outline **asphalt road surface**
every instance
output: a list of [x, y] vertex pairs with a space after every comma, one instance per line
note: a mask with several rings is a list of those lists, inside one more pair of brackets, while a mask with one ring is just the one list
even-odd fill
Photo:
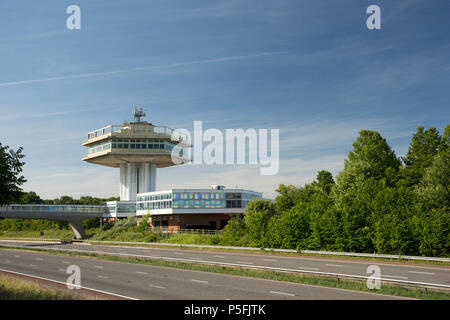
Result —
[[441, 265], [409, 264], [398, 262], [364, 260], [330, 257], [307, 257], [250, 253], [235, 253], [220, 251], [215, 252], [203, 250], [145, 247], [136, 247], [109, 245], [94, 245], [82, 243], [77, 243], [62, 245], [58, 243], [44, 243], [12, 241], [0, 241], [1, 246], [18, 246], [32, 248], [40, 248], [83, 252], [106, 253], [121, 256], [136, 256], [184, 262], [204, 262], [223, 265], [264, 268], [275, 270], [297, 271], [313, 274], [323, 274], [352, 276], [364, 279], [372, 275], [367, 269], [372, 265], [376, 265], [380, 268], [381, 278], [392, 282], [434, 286], [450, 289], [450, 266]]
[[[378, 299], [401, 299], [392, 296], [338, 289], [245, 277], [146, 265], [117, 262], [86, 258], [79, 258], [47, 253], [0, 249], [0, 271], [11, 271], [30, 276], [39, 277], [65, 283], [70, 275], [66, 271], [69, 267], [74, 265], [80, 268], [81, 287], [89, 288], [112, 294], [118, 297], [134, 299], [199, 300], [237, 300], [312, 299], [349, 299], [353, 300]], [[193, 252], [185, 252], [182, 254], [193, 254]]]

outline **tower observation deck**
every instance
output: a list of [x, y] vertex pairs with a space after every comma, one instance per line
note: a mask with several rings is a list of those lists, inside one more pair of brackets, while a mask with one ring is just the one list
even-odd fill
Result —
[[[184, 163], [190, 160], [185, 158], [186, 149], [191, 147], [186, 136], [179, 134], [174, 135], [174, 130], [163, 126], [156, 126], [140, 119], [145, 115], [145, 110], [141, 108], [134, 108], [133, 113], [135, 122], [127, 122], [122, 125], [111, 125], [88, 133], [88, 138], [82, 145], [87, 147], [87, 154], [82, 160], [95, 164], [107, 166], [120, 169], [120, 201], [135, 201], [137, 193], [151, 192], [155, 191], [156, 181], [156, 168], [162, 168]], [[177, 146], [179, 150], [174, 158], [176, 163], [172, 160], [172, 149]]]

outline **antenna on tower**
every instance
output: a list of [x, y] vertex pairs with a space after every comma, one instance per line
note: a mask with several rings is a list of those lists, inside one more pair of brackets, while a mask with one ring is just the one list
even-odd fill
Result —
[[141, 122], [141, 117], [145, 117], [146, 115], [146, 110], [144, 108], [140, 107], [135, 107], [133, 110], [133, 115], [136, 120], [137, 123]]

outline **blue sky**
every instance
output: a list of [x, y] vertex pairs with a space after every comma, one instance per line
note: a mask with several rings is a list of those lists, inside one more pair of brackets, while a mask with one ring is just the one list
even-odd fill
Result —
[[[204, 128], [280, 128], [280, 172], [274, 176], [259, 176], [259, 166], [181, 166], [158, 170], [157, 189], [184, 187], [207, 187], [216, 184], [262, 191], [266, 197], [273, 197], [279, 183], [300, 185], [312, 181], [319, 170], [326, 169], [335, 174], [342, 170], [345, 159], [361, 129], [377, 130], [385, 137], [399, 157], [406, 153], [411, 137], [418, 125], [435, 126], [441, 132], [449, 122], [450, 80], [450, 2], [446, 0], [363, 1], [359, 0], [324, 1], [278, 0], [167, 0], [139, 1], [99, 0], [43, 1], [1, 0], [0, 16], [0, 141], [15, 149], [23, 145], [26, 158], [24, 190], [36, 192], [45, 198], [88, 195], [105, 197], [118, 195], [119, 170], [84, 163], [81, 159], [86, 152], [81, 144], [89, 131], [130, 119], [132, 106], [146, 107], [149, 122], [174, 128], [192, 128], [194, 120], [202, 120]], [[369, 31], [366, 27], [366, 8], [372, 4], [380, 5], [382, 12], [382, 30]], [[73, 3], [81, 7], [81, 30], [68, 30], [66, 8]]]

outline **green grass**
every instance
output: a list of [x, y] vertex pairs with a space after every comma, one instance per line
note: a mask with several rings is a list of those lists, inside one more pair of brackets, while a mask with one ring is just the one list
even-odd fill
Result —
[[38, 251], [54, 254], [66, 255], [76, 257], [93, 258], [119, 262], [150, 265], [154, 266], [175, 268], [208, 272], [220, 273], [239, 276], [243, 276], [264, 279], [290, 282], [336, 288], [390, 295], [417, 299], [442, 300], [450, 300], [450, 291], [433, 290], [424, 288], [416, 288], [400, 286], [401, 285], [382, 284], [381, 289], [377, 290], [371, 290], [367, 288], [365, 281], [350, 280], [323, 276], [314, 276], [295, 273], [272, 271], [250, 269], [237, 267], [219, 266], [197, 263], [192, 263], [176, 262], [152, 259], [113, 256], [100, 254], [90, 253], [57, 252], [52, 250], [38, 249], [29, 249], [17, 248], [17, 250]]
[[47, 286], [44, 286], [32, 281], [24, 280], [13, 277], [0, 274], [0, 300], [78, 300], [84, 298], [74, 293], [68, 293], [58, 289]]

